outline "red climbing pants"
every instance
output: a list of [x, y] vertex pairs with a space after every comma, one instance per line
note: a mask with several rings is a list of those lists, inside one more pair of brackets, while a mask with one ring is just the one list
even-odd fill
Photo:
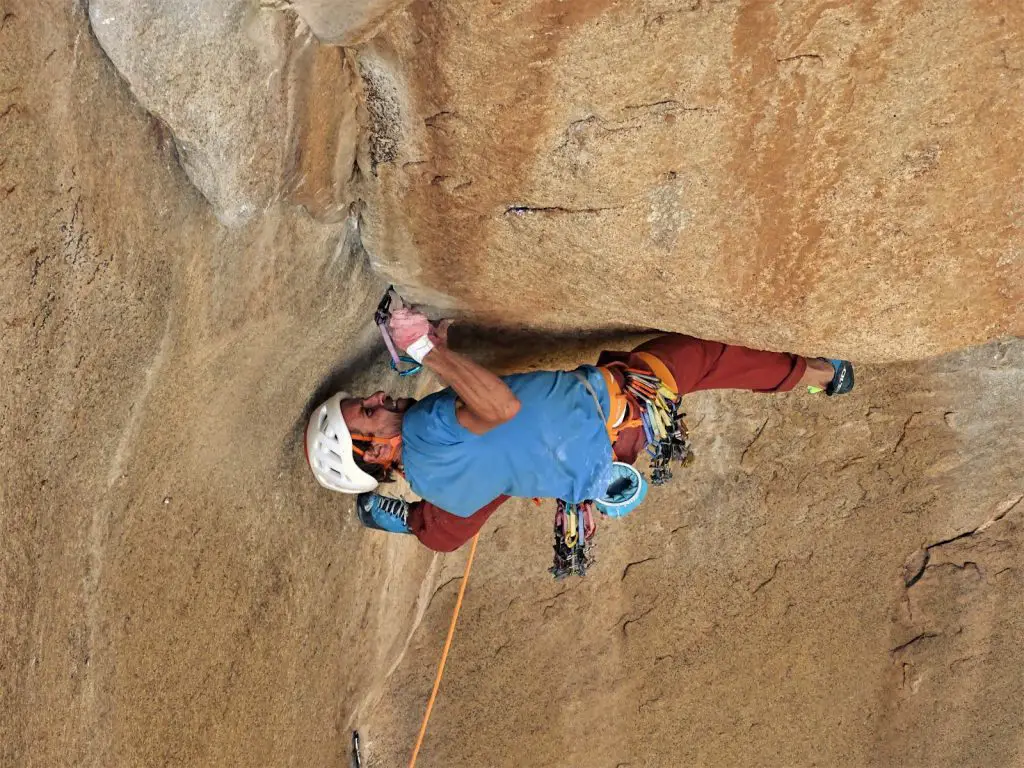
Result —
[[[668, 334], [650, 340], [631, 352], [603, 352], [597, 365], [621, 362], [638, 369], [649, 370], [648, 366], [634, 353], [643, 352], [652, 354], [661, 360], [673, 375], [681, 395], [702, 390], [719, 389], [741, 389], [759, 392], [783, 392], [791, 390], [806, 372], [806, 359], [797, 355], [762, 351], [675, 334]], [[478, 532], [493, 513], [509, 497], [500, 496], [467, 518], [453, 515], [426, 501], [416, 503], [411, 508], [408, 521], [411, 530], [425, 546], [436, 551], [453, 551], [469, 540]], [[643, 433], [639, 428], [621, 431], [614, 448], [618, 460], [633, 462], [643, 448]]]

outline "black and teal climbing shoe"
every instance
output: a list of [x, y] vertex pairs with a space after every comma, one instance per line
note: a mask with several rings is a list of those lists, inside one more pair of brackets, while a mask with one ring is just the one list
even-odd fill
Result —
[[835, 372], [832, 380], [825, 389], [825, 394], [829, 397], [849, 393], [854, 387], [854, 369], [851, 362], [837, 359], [828, 359]]

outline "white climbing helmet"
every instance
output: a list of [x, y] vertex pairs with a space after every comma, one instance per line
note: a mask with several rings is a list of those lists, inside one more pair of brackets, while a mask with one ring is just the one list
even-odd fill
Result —
[[310, 417], [305, 436], [305, 446], [307, 461], [317, 481], [327, 489], [343, 493], [357, 494], [373, 491], [378, 487], [378, 481], [356, 465], [351, 435], [342, 415], [340, 405], [341, 401], [350, 395], [341, 392], [334, 395], [315, 409]]

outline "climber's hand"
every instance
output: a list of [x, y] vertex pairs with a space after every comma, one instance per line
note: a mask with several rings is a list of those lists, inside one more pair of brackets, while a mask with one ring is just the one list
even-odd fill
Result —
[[435, 346], [448, 346], [448, 332], [454, 321], [450, 319], [444, 319], [433, 325], [430, 337]]
[[403, 351], [407, 351], [411, 345], [424, 337], [432, 336], [433, 328], [430, 322], [426, 316], [417, 310], [406, 308], [394, 310], [388, 322], [389, 331], [396, 345]]

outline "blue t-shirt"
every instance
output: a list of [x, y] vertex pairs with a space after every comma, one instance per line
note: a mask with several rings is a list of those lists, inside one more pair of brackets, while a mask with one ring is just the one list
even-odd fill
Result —
[[[457, 516], [468, 517], [499, 496], [558, 498], [573, 503], [595, 498], [606, 490], [611, 476], [612, 450], [605, 424], [590, 393], [571, 371], [541, 371], [502, 377], [522, 404], [516, 417], [482, 435], [475, 435], [456, 421], [456, 394], [449, 388], [428, 397], [414, 405], [404, 416], [402, 454], [405, 476], [414, 491], [428, 501]], [[603, 376], [591, 365], [577, 369], [585, 375], [607, 414], [611, 402]]]

